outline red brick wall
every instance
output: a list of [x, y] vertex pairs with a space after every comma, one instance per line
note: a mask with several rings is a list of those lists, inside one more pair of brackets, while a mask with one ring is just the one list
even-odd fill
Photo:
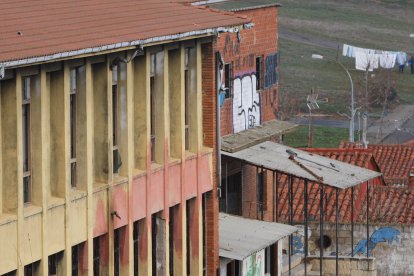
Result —
[[203, 144], [214, 149], [213, 156], [213, 168], [212, 172], [213, 176], [213, 190], [206, 194], [206, 225], [208, 225], [206, 232], [206, 237], [207, 243], [206, 247], [207, 263], [207, 275], [216, 275], [216, 271], [219, 266], [218, 243], [218, 216], [219, 208], [218, 204], [216, 168], [217, 160], [217, 156], [216, 151], [217, 147], [216, 140], [216, 109], [217, 105], [216, 86], [216, 61], [215, 54], [216, 52], [212, 43], [202, 44], [202, 93], [203, 131]]
[[[241, 42], [239, 42], [235, 33], [222, 33], [218, 39], [217, 47], [221, 53], [225, 63], [232, 63], [233, 76], [241, 76], [248, 73], [256, 72], [256, 66], [255, 59], [259, 56], [263, 56], [263, 64], [267, 56], [278, 52], [278, 11], [277, 7], [270, 7], [238, 12], [238, 14], [249, 17], [255, 25], [251, 30], [241, 30]], [[277, 115], [277, 103], [278, 85], [276, 84], [271, 87], [260, 92], [261, 102], [261, 121], [264, 122], [270, 120], [275, 119]], [[224, 104], [221, 108], [221, 136], [233, 133], [232, 102], [232, 98], [225, 100]]]

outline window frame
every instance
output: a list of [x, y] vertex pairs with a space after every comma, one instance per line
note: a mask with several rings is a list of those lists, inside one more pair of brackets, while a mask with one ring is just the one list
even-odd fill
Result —
[[77, 67], [70, 70], [70, 111], [70, 172], [71, 178], [70, 182], [71, 184], [71, 188], [77, 188], [77, 153], [76, 155], [77, 147], [77, 93], [78, 71]]
[[263, 78], [264, 74], [263, 75], [264, 70], [263, 65], [263, 56], [257, 56], [255, 60], [256, 66], [256, 90], [259, 91], [263, 90], [264, 88]]
[[32, 143], [31, 134], [31, 93], [32, 77], [28, 76], [22, 79], [22, 139], [23, 179], [23, 201], [25, 205], [32, 203], [32, 184], [31, 173], [32, 167], [31, 168], [32, 159], [31, 161], [32, 154], [31, 150], [32, 148], [31, 141]]
[[233, 64], [231, 63], [225, 63], [224, 66], [224, 88], [226, 89], [225, 92], [225, 99], [234, 97], [233, 96], [233, 87], [232, 83], [233, 75]]
[[156, 60], [156, 53], [151, 53], [150, 56], [150, 113], [150, 132], [151, 162], [154, 163], [155, 161], [155, 149], [156, 143], [155, 138], [156, 140], [155, 133], [156, 126], [155, 123], [155, 82]]

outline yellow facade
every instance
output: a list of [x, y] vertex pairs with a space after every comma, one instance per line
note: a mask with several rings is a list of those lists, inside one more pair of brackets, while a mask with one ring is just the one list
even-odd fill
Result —
[[[0, 275], [11, 272], [23, 276], [27, 265], [33, 264], [33, 275], [49, 275], [49, 257], [56, 254], [57, 275], [72, 275], [72, 247], [79, 245], [78, 275], [93, 275], [94, 253], [94, 237], [101, 236], [105, 241], [100, 243], [100, 275], [116, 275], [115, 256], [119, 256], [119, 275], [134, 275], [134, 222], [138, 222], [139, 248], [138, 269], [140, 275], [153, 275], [152, 229], [151, 217], [158, 217], [164, 233], [160, 260], [163, 266], [156, 275], [169, 275], [170, 259], [173, 263], [174, 275], [187, 275], [187, 261], [192, 275], [203, 274], [203, 212], [203, 194], [212, 190], [213, 178], [213, 150], [203, 145], [202, 107], [202, 43], [212, 43], [206, 40], [193, 40], [147, 47], [140, 51], [130, 50], [7, 70], [6, 78], [0, 81], [0, 192]], [[23, 126], [26, 118], [22, 111], [25, 100], [22, 90], [27, 83], [26, 78], [30, 78], [30, 129], [27, 137]], [[23, 182], [28, 173], [23, 168], [25, 152], [29, 152], [30, 166], [30, 184], [29, 193]], [[115, 229], [121, 229], [121, 250], [117, 253], [114, 247]], [[76, 97], [71, 98], [71, 70], [76, 70]], [[76, 125], [72, 127], [71, 109], [76, 104]], [[151, 60], [154, 55], [157, 60], [153, 80], [151, 74]], [[170, 209], [174, 210], [174, 230], [170, 229]], [[170, 233], [174, 233], [174, 250], [169, 249]], [[116, 85], [112, 82], [114, 65], [117, 71]], [[152, 133], [155, 137], [153, 159], [151, 155]], [[186, 69], [186, 49], [191, 49], [188, 64]], [[202, 178], [201, 169], [209, 172], [208, 179]], [[187, 222], [191, 222], [190, 237], [186, 234]], [[22, 143], [29, 136], [29, 149]], [[186, 210], [186, 206], [192, 206], [190, 214]], [[186, 142], [186, 124], [189, 128]], [[191, 220], [185, 218], [187, 213], [191, 215]], [[187, 247], [187, 237], [191, 241]]]

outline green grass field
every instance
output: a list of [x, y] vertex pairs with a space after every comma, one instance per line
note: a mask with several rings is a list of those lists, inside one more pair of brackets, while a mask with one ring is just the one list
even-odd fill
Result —
[[[320, 113], [333, 114], [348, 112], [348, 108], [350, 100], [350, 84], [345, 72], [333, 61], [311, 59], [313, 53], [336, 59], [337, 49], [322, 47], [324, 41], [350, 44], [362, 47], [387, 50], [402, 50], [414, 55], [414, 38], [410, 38], [409, 34], [414, 32], [414, 1], [370, 0], [363, 1], [307, 0], [280, 0], [281, 6], [279, 14], [279, 32], [285, 31], [309, 37], [309, 40], [279, 38], [280, 68], [280, 104], [283, 118], [302, 112], [308, 112], [305, 104], [306, 96], [312, 88], [319, 93], [319, 98], [328, 98], [329, 102], [325, 104], [320, 104]], [[392, 78], [396, 84], [396, 90], [398, 97], [394, 105], [414, 102], [414, 75], [410, 74], [408, 68], [404, 74], [393, 73]], [[356, 87], [355, 92], [357, 96], [358, 106], [362, 101], [361, 96], [364, 92], [364, 72], [354, 70], [354, 63], [353, 59], [342, 57], [342, 48], [340, 48], [339, 59], [351, 72]], [[376, 81], [374, 72], [372, 77], [372, 82]]]
[[[348, 139], [349, 135], [348, 129], [340, 128], [327, 127], [323, 127], [315, 126], [314, 129], [313, 142], [312, 146], [316, 148], [337, 148], [340, 141]], [[284, 144], [293, 147], [299, 148], [303, 148], [308, 147], [308, 126], [300, 126], [295, 130], [289, 133], [284, 136]]]

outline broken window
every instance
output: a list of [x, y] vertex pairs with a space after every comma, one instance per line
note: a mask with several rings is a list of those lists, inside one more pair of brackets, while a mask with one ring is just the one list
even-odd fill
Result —
[[70, 72], [70, 167], [71, 187], [74, 188], [77, 186], [76, 167], [77, 167], [76, 158], [76, 154], [77, 138], [76, 140], [77, 132], [77, 107], [76, 102], [77, 80], [78, 75], [77, 73], [77, 69], [71, 69]]
[[30, 108], [31, 98], [31, 79], [32, 78], [28, 77], [23, 78], [22, 91], [22, 141], [23, 163], [23, 197], [24, 203], [28, 203], [32, 201], [31, 171], [31, 112]]
[[225, 98], [230, 98], [232, 95], [232, 67], [230, 63], [224, 65], [224, 78], [225, 94]]

